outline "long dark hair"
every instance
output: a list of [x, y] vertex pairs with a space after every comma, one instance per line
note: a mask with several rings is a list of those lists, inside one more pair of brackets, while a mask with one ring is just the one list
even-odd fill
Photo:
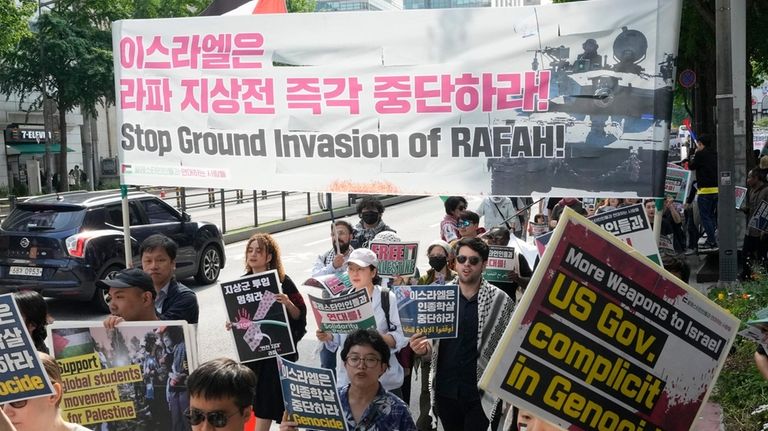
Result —
[[47, 304], [42, 296], [38, 292], [29, 290], [15, 292], [13, 296], [15, 300], [28, 328], [30, 328], [30, 335], [37, 350], [48, 354], [48, 349], [45, 344], [45, 340], [47, 336], [46, 327], [48, 323], [48, 311]]

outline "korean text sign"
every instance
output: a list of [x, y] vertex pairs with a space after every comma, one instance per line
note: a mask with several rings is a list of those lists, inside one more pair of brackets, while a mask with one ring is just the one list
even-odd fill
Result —
[[671, 163], [667, 168], [667, 172], [665, 180], [665, 196], [672, 197], [675, 202], [681, 204], [685, 204], [690, 187], [692, 172], [689, 170], [683, 169]]
[[374, 328], [376, 323], [374, 318], [372, 304], [366, 289], [360, 289], [343, 296], [325, 299], [308, 296], [319, 330], [339, 334], [351, 333], [359, 329], [367, 329]]
[[415, 274], [418, 248], [418, 242], [372, 242], [369, 247], [377, 256], [378, 262], [377, 273], [382, 276], [405, 276]]
[[489, 257], [483, 274], [483, 278], [490, 282], [506, 282], [511, 280], [511, 274], [519, 273], [518, 266], [518, 257], [514, 247], [496, 246], [489, 246]]
[[[196, 366], [192, 352], [196, 350], [195, 341], [185, 321], [161, 321], [155, 322], [123, 322], [113, 329], [107, 330], [101, 322], [57, 322], [48, 329], [53, 348], [51, 352], [61, 368], [64, 393], [61, 404], [62, 414], [66, 420], [88, 426], [110, 423], [109, 428], [142, 429], [172, 429], [176, 426], [182, 426], [183, 411], [189, 407], [186, 379]], [[179, 400], [174, 404], [170, 397]]]
[[28, 331], [24, 319], [21, 315], [12, 294], [0, 295], [0, 377], [0, 404], [53, 394], [53, 389], [47, 374], [42, 365]]
[[[261, 172], [260, 184], [266, 189], [404, 194], [459, 194], [528, 195], [561, 187], [575, 196], [594, 190], [632, 192], [640, 196], [662, 196], [669, 122], [681, 8], [681, 0], [615, 0], [608, 6], [598, 1], [507, 9], [478, 8], [324, 14], [290, 14], [117, 21], [113, 26], [117, 127], [123, 183], [247, 189], [253, 185], [252, 172]], [[635, 46], [636, 40], [642, 48], [632, 56], [614, 60], [610, 46]], [[598, 52], [583, 52], [587, 40], [597, 41]], [[296, 28], [312, 28], [311, 42]], [[460, 39], [451, 23], [464, 23]]]
[[569, 210], [556, 229], [551, 242], [529, 286], [517, 310], [480, 382], [481, 387], [564, 428], [585, 430], [598, 429], [690, 430], [711, 390], [739, 327], [739, 321], [698, 292], [586, 219]]
[[[657, 264], [661, 263], [658, 246], [651, 226], [642, 204], [636, 204], [630, 206], [622, 207], [591, 216], [589, 220], [596, 224], [637, 250]], [[535, 238], [540, 255], [543, 255], [545, 248], [553, 236], [551, 232]]]
[[758, 207], [753, 216], [748, 223], [748, 227], [757, 229], [764, 232], [768, 232], [768, 202], [762, 200], [758, 205]]
[[276, 270], [250, 275], [235, 281], [220, 283], [221, 290], [229, 317], [237, 351], [241, 362], [246, 362], [264, 359], [280, 355], [289, 354], [296, 351], [285, 306], [277, 301], [277, 295], [282, 293]]
[[457, 337], [459, 300], [459, 292], [458, 285], [403, 285], [393, 287], [398, 303], [398, 310], [404, 335], [408, 338], [418, 332], [431, 339], [452, 338]]
[[278, 357], [278, 371], [280, 375], [281, 386], [285, 409], [288, 414], [288, 420], [298, 423], [300, 428], [305, 429], [336, 431], [347, 429], [338, 392], [336, 386], [333, 372], [327, 369], [304, 366]]

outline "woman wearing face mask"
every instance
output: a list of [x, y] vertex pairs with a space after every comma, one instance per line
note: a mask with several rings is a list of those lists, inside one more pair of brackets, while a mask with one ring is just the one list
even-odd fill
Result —
[[355, 226], [355, 230], [351, 245], [353, 249], [362, 248], [368, 248], [372, 239], [379, 233], [385, 231], [397, 232], [382, 221], [382, 217], [384, 208], [380, 201], [376, 198], [372, 196], [364, 196], [357, 204], [356, 209], [357, 213], [360, 218], [360, 222]]
[[63, 394], [63, 383], [60, 369], [56, 361], [48, 354], [38, 352], [42, 363], [51, 381], [54, 391], [53, 395], [25, 400], [12, 402], [4, 404], [0, 410], [0, 430], [9, 431], [89, 431], [89, 429], [77, 424], [66, 422], [62, 417], [60, 407]]
[[[418, 285], [445, 284], [454, 279], [458, 275], [453, 270], [455, 263], [455, 256], [450, 246], [447, 242], [440, 240], [435, 240], [427, 247], [427, 253], [430, 268], [427, 273], [419, 278]], [[429, 386], [430, 364], [428, 356], [418, 356], [414, 355], [414, 361], [413, 368], [420, 367], [421, 389], [419, 397], [419, 415], [416, 422], [419, 431], [431, 431], [436, 430], [436, 420], [431, 411], [431, 400], [429, 390]]]

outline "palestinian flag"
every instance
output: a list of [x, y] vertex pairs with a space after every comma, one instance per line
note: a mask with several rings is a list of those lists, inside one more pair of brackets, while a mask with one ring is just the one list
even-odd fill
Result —
[[53, 330], [52, 332], [54, 355], [57, 359], [63, 359], [83, 355], [90, 354], [95, 351], [95, 343], [88, 328], [64, 328]]
[[285, 0], [215, 0], [199, 15], [204, 16], [237, 15], [267, 14], [270, 13], [287, 13]]

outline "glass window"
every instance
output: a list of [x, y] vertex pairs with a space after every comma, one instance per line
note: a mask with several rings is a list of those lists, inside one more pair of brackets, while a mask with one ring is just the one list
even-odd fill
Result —
[[62, 206], [54, 208], [42, 206], [26, 205], [21, 204], [16, 207], [2, 223], [2, 229], [14, 232], [49, 231], [59, 231], [80, 228], [85, 212], [83, 208]]
[[177, 214], [170, 208], [158, 201], [150, 199], [140, 201], [143, 207], [150, 224], [163, 223], [176, 222], [180, 221]]

